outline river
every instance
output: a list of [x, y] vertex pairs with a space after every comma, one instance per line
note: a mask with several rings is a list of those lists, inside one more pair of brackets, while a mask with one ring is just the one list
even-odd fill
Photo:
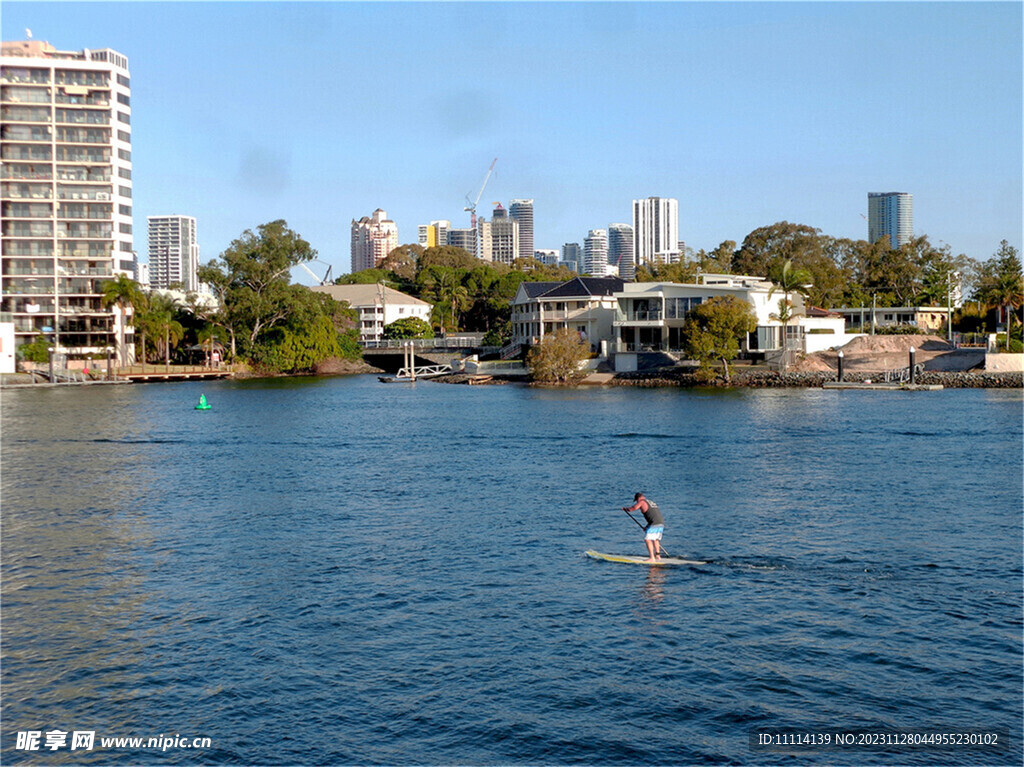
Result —
[[[540, 389], [517, 386], [382, 385], [373, 376], [8, 390], [2, 396], [3, 763], [8, 764], [824, 764], [1020, 764], [1022, 707], [1022, 393], [1012, 390], [877, 392], [811, 390]], [[752, 732], [998, 732], [997, 746], [792, 747], [766, 753], [751, 743]], [[588, 560], [584, 550], [642, 554], [641, 531], [620, 511], [640, 489], [656, 500], [667, 517], [666, 550], [710, 562], [698, 567], [656, 569]], [[213, 409], [192, 409], [203, 392]], [[141, 736], [147, 744], [102, 740]]]

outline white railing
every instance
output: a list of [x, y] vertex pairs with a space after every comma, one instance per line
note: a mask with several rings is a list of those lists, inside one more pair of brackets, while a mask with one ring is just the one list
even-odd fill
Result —
[[360, 345], [365, 349], [399, 349], [406, 348], [410, 345], [417, 349], [454, 349], [475, 348], [479, 347], [482, 339], [482, 334], [478, 335], [467, 335], [440, 337], [431, 339], [385, 339], [360, 341]]

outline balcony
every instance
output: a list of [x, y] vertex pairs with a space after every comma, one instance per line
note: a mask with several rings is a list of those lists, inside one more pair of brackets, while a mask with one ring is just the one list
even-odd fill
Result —
[[49, 123], [51, 118], [51, 113], [49, 108], [37, 107], [32, 107], [7, 106], [0, 108], [0, 119], [6, 122], [13, 123]]
[[32, 186], [26, 185], [4, 184], [2, 189], [0, 189], [0, 195], [3, 199], [18, 200], [41, 200], [52, 199], [52, 187], [39, 185]]
[[110, 117], [109, 113], [84, 110], [77, 111], [66, 109], [58, 109], [55, 122], [59, 124], [77, 124], [110, 125]]
[[52, 180], [53, 176], [52, 171], [50, 167], [39, 168], [35, 166], [15, 165], [4, 163], [0, 169], [0, 178], [7, 180]]
[[32, 69], [28, 69], [17, 67], [4, 67], [0, 82], [11, 84], [30, 85], [50, 85], [50, 75], [49, 70]]
[[41, 222], [25, 225], [18, 222], [5, 221], [2, 232], [4, 237], [39, 238], [52, 238], [53, 234], [52, 224], [49, 222]]
[[632, 310], [625, 312], [620, 309], [616, 310], [613, 322], [613, 326], [621, 326], [627, 324], [638, 326], [648, 326], [652, 327], [661, 325], [664, 318], [663, 312], [659, 308], [651, 310]]
[[55, 98], [55, 103], [63, 105], [92, 106], [110, 106], [109, 95], [105, 93], [85, 96], [81, 95], [62, 94], [58, 92]]

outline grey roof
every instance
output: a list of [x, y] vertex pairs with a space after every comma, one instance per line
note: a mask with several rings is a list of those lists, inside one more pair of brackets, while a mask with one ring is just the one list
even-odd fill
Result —
[[313, 286], [309, 290], [327, 294], [337, 301], [347, 301], [352, 308], [368, 306], [381, 306], [380, 292], [383, 287], [384, 301], [389, 304], [396, 305], [419, 305], [432, 306], [429, 303], [403, 293], [392, 288], [374, 283], [362, 284]]
[[572, 297], [584, 295], [595, 296], [610, 296], [623, 290], [624, 281], [619, 277], [577, 277], [564, 283], [554, 283], [557, 286], [542, 294], [544, 298]]
[[520, 282], [520, 287], [524, 290], [528, 298], [533, 299], [545, 294], [548, 291], [562, 284], [561, 282], [551, 281], [532, 282], [528, 281]]

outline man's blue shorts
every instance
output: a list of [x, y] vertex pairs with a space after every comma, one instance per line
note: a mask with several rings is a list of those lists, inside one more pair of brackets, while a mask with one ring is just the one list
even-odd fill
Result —
[[651, 525], [646, 528], [645, 540], [661, 541], [664, 530], [664, 525]]

